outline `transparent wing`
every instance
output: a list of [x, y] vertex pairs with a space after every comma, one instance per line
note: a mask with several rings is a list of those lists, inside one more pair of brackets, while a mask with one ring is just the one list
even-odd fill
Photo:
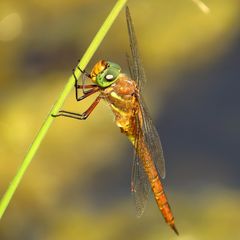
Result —
[[134, 199], [136, 208], [136, 213], [139, 218], [142, 214], [143, 214], [148, 197], [149, 193], [150, 187], [149, 181], [142, 164], [141, 165], [141, 160], [139, 157], [139, 151], [141, 147], [140, 144], [142, 135], [141, 132], [141, 126], [139, 118], [137, 112], [135, 115], [135, 122], [134, 127], [135, 125], [134, 132], [135, 139], [134, 146], [134, 156], [132, 169], [131, 184], [131, 190], [133, 194]]
[[159, 135], [156, 128], [153, 123], [148, 110], [145, 103], [144, 102], [142, 97], [140, 96], [139, 98], [140, 106], [142, 117], [142, 131], [145, 144], [150, 153], [151, 156], [159, 175], [162, 177], [160, 178], [165, 178], [166, 173], [165, 168], [165, 162], [164, 158], [163, 151]]
[[150, 188], [150, 184], [141, 159], [140, 159], [142, 148], [143, 143], [148, 150], [154, 163], [159, 175], [163, 178], [165, 177], [165, 168], [163, 152], [160, 140], [158, 133], [149, 116], [148, 111], [145, 104], [144, 105], [143, 99], [138, 99], [139, 103], [140, 112], [135, 114], [135, 123], [134, 140], [135, 138], [134, 147], [134, 157], [132, 169], [131, 185], [131, 189], [134, 197], [136, 209], [137, 216], [139, 217], [143, 214], [148, 197]]
[[[139, 129], [140, 127], [142, 131], [138, 130], [138, 135], [141, 131], [146, 145], [149, 150], [156, 167], [160, 176], [163, 178], [165, 177], [165, 163], [160, 139], [157, 131], [153, 123], [148, 110], [144, 101], [142, 97], [142, 88], [146, 80], [145, 73], [141, 63], [140, 56], [137, 45], [136, 37], [129, 9], [127, 6], [126, 11], [126, 16], [129, 35], [130, 46], [131, 50], [131, 56], [127, 56], [128, 63], [131, 76], [132, 79], [136, 81], [139, 91], [138, 99], [142, 116], [142, 127], [138, 120]], [[137, 139], [140, 137], [136, 137]]]
[[139, 90], [141, 91], [143, 87], [146, 80], [144, 69], [143, 69], [141, 60], [140, 55], [138, 49], [136, 36], [133, 24], [131, 17], [130, 12], [128, 7], [126, 7], [126, 17], [128, 30], [131, 53], [132, 58], [128, 57], [128, 61], [131, 65], [131, 70], [132, 77], [137, 83]]

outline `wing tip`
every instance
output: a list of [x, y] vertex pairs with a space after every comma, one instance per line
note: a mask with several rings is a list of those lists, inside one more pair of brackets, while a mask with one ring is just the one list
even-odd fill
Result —
[[125, 9], [127, 14], [129, 14], [130, 10], [129, 12], [129, 8], [127, 4]]
[[165, 179], [166, 177], [166, 172], [165, 171], [160, 174], [160, 175], [162, 179]]

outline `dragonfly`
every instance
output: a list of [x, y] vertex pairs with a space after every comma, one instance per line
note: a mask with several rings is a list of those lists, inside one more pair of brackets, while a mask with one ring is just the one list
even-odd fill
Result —
[[[86, 111], [80, 114], [63, 110], [59, 111], [54, 117], [64, 116], [80, 120], [86, 120], [101, 100], [106, 100], [115, 117], [115, 123], [120, 128], [121, 132], [127, 136], [134, 148], [134, 157], [132, 166], [131, 181], [131, 190], [133, 194], [135, 202], [137, 215], [139, 217], [143, 214], [146, 202], [151, 188], [158, 206], [166, 222], [174, 231], [178, 235], [178, 231], [175, 225], [175, 221], [162, 184], [160, 178], [165, 178], [165, 164], [162, 147], [158, 133], [154, 125], [142, 96], [143, 87], [146, 80], [144, 68], [143, 68], [137, 44], [136, 36], [130, 12], [128, 7], [126, 7], [126, 18], [131, 51], [131, 55], [127, 57], [130, 72], [130, 76], [121, 72], [121, 67], [117, 64], [110, 61], [102, 60], [97, 62], [90, 73], [77, 67], [83, 73], [82, 84], [78, 84], [78, 79], [75, 74], [75, 68], [72, 73], [75, 79], [75, 86], [76, 100], [81, 101], [86, 98], [95, 93], [100, 93]], [[86, 78], [89, 78], [93, 84], [85, 84]], [[83, 92], [79, 97], [79, 90]]]

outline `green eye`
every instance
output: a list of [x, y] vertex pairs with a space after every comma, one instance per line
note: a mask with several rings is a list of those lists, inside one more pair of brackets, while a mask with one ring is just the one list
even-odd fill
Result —
[[107, 62], [107, 66], [105, 70], [104, 70], [96, 76], [96, 82], [99, 86], [104, 88], [109, 86], [115, 82], [117, 80], [121, 70], [120, 66], [116, 64], [111, 62]]

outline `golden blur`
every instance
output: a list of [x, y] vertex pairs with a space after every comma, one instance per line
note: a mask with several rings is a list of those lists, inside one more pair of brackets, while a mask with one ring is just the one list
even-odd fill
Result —
[[[163, 146], [166, 151], [167, 177], [164, 184], [180, 235], [177, 238], [164, 222], [154, 200], [150, 198], [145, 214], [139, 219], [135, 218], [134, 207], [130, 192], [130, 180], [132, 155], [130, 143], [115, 125], [110, 108], [102, 102], [85, 122], [60, 117], [55, 120], [15, 194], [0, 224], [0, 239], [6, 240], [35, 239], [55, 240], [70, 239], [104, 240], [109, 239], [148, 239], [211, 240], [240, 239], [238, 228], [240, 221], [239, 211], [240, 189], [220, 183], [200, 182], [194, 181], [194, 173], [189, 165], [181, 165], [185, 158], [198, 162], [203, 180], [209, 176], [204, 170], [211, 167], [211, 163], [218, 155], [211, 156], [204, 152], [195, 158], [186, 150], [185, 154], [176, 156], [177, 149], [171, 148], [170, 140], [166, 141], [168, 130], [175, 126], [165, 124], [166, 129], [159, 128]], [[115, 2], [111, 0], [97, 1], [72, 0], [68, 1], [31, 1], [1, 0], [0, 5], [0, 132], [0, 196], [2, 196], [22, 161], [28, 148], [54, 102], [71, 74], [71, 69], [74, 68]], [[142, 59], [148, 79], [145, 94], [147, 102], [157, 126], [167, 118], [167, 110], [174, 106], [171, 103], [176, 93], [191, 85], [199, 84], [199, 78], [193, 78], [183, 81], [185, 73], [197, 74], [224, 57], [231, 48], [236, 37], [239, 33], [239, 14], [240, 6], [238, 0], [214, 0], [204, 1], [210, 9], [209, 14], [204, 14], [193, 1], [179, 1], [149, 0], [151, 1], [130, 0], [129, 5], [134, 23]], [[125, 56], [129, 46], [124, 12], [122, 12], [87, 68], [88, 73], [99, 59], [106, 59], [120, 64], [123, 70], [128, 72]], [[75, 101], [73, 90], [62, 109], [82, 113], [94, 99], [94, 95], [80, 103]], [[229, 135], [236, 130], [239, 123], [232, 118], [221, 129]], [[213, 177], [226, 179], [232, 175], [230, 171], [227, 176], [218, 176], [217, 170], [211, 172]], [[209, 166], [201, 167], [201, 160], [207, 158]], [[189, 183], [186, 190], [182, 178], [186, 178]], [[225, 164], [227, 172], [228, 157], [225, 162], [221, 162], [219, 167]], [[169, 134], [168, 139], [175, 137]]]

